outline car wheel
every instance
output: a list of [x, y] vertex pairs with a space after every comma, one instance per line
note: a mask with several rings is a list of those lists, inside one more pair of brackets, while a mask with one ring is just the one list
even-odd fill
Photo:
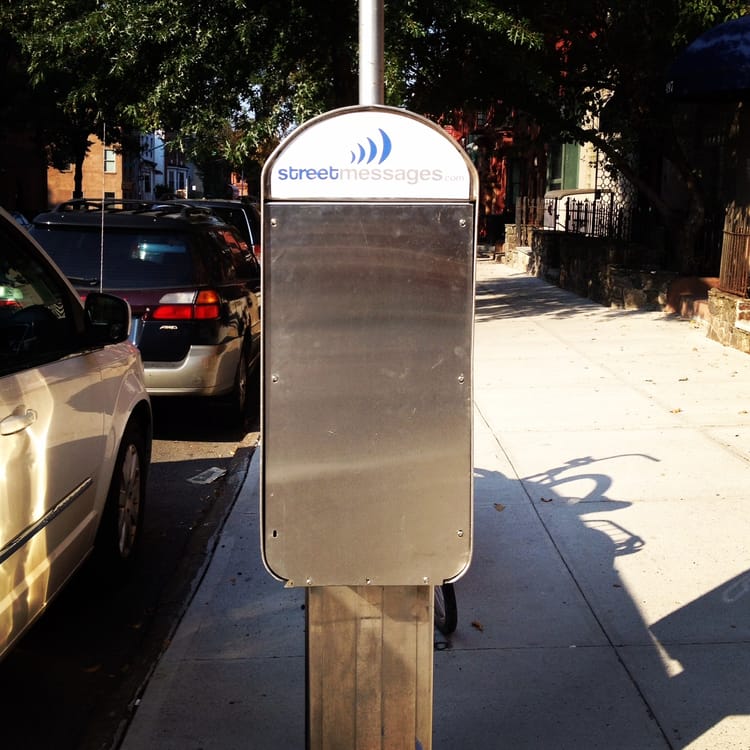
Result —
[[147, 469], [144, 439], [136, 424], [130, 423], [124, 432], [114, 469], [111, 482], [96, 541], [95, 556], [97, 571], [117, 577], [126, 573], [132, 563], [139, 545], [143, 523]]
[[443, 635], [450, 635], [456, 630], [457, 624], [457, 605], [454, 586], [452, 583], [445, 583], [434, 587], [434, 614], [435, 626]]
[[235, 377], [235, 381], [232, 396], [232, 408], [238, 419], [243, 419], [246, 413], [248, 393], [248, 368], [246, 351], [243, 346], [240, 356], [240, 359]]

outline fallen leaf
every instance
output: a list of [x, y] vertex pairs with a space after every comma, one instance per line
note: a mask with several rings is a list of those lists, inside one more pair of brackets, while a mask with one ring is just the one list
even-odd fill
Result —
[[503, 504], [499, 503], [495, 503], [494, 506], [495, 509], [499, 512], [503, 511], [505, 508], [505, 506]]
[[471, 625], [473, 627], [481, 632], [483, 632], [484, 628], [482, 624], [478, 621], [472, 621]]
[[681, 412], [682, 410], [682, 409], [678, 407], [671, 410], [671, 413], [676, 414]]
[[542, 497], [541, 500], [541, 502], [546, 503], [552, 502], [553, 500], [553, 498], [546, 498]]

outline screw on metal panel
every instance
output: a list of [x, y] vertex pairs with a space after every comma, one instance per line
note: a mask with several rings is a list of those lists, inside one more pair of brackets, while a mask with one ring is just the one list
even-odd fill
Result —
[[428, 584], [429, 582], [429, 578], [428, 576], [424, 576], [423, 578], [423, 582], [424, 584]]
[[466, 220], [465, 219], [461, 219], [459, 220], [459, 224], [461, 227], [465, 227], [467, 224]]
[[272, 382], [276, 383], [277, 382], [279, 381], [279, 377], [277, 374], [273, 374], [271, 378]]
[[459, 383], [463, 383], [465, 382], [465, 378], [464, 374], [460, 374], [458, 377], [458, 381]]
[[276, 218], [272, 218], [270, 222], [270, 223], [272, 227], [276, 227], [278, 222]]
[[465, 532], [461, 529], [460, 529], [458, 530], [457, 531], [457, 536], [460, 537], [458, 538], [463, 537], [464, 533]]
[[371, 584], [371, 580], [372, 579], [368, 578], [367, 577], [365, 581], [367, 585], [369, 585]]
[[312, 579], [308, 577], [307, 579], [306, 577], [306, 583], [308, 586], [312, 585]]

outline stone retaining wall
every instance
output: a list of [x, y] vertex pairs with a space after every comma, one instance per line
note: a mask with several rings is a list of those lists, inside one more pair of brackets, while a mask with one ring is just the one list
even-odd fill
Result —
[[517, 247], [505, 253], [509, 262], [560, 287], [607, 306], [629, 309], [665, 309], [669, 285], [676, 277], [675, 273], [651, 269], [631, 268], [627, 262], [630, 258], [647, 256], [649, 250], [613, 240], [562, 232], [534, 231], [531, 248]]
[[522, 271], [544, 279], [560, 287], [607, 306], [630, 309], [661, 310], [706, 324], [708, 337], [725, 345], [750, 353], [750, 300], [719, 291], [717, 278], [680, 277], [676, 272], [632, 266], [627, 262], [637, 257], [648, 260], [648, 250], [610, 240], [560, 232], [534, 231], [531, 247], [516, 246], [514, 231], [508, 225], [503, 255], [496, 258]]
[[707, 335], [710, 339], [750, 354], [750, 300], [712, 288], [708, 293], [709, 323]]
[[631, 267], [628, 261], [636, 257], [648, 260], [649, 250], [611, 240], [563, 232], [534, 231], [531, 247], [517, 246], [515, 225], [507, 225], [504, 251], [495, 255], [497, 260], [603, 305], [631, 310], [661, 310], [706, 324], [709, 339], [750, 354], [750, 300], [717, 290], [718, 278], [681, 278], [677, 273], [646, 268]]

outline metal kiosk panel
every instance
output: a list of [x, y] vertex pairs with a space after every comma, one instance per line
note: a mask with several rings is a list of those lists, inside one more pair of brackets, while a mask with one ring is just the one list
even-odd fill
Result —
[[[470, 561], [472, 530], [472, 408], [471, 387], [475, 237], [475, 172], [459, 147], [434, 124], [390, 107], [342, 109], [304, 125], [289, 144], [280, 146], [264, 171], [262, 457], [262, 548], [267, 568], [288, 585], [432, 585], [460, 575]], [[340, 185], [333, 160], [338, 150], [347, 160], [379, 163], [406, 178], [384, 187], [384, 173], [373, 187], [372, 166], [357, 167], [354, 184]], [[429, 169], [413, 162], [426, 157], [418, 151], [426, 148], [432, 162], [453, 179], [435, 186], [437, 168], [431, 168], [427, 199], [419, 199], [411, 177]], [[313, 177], [284, 184], [294, 168]]]

